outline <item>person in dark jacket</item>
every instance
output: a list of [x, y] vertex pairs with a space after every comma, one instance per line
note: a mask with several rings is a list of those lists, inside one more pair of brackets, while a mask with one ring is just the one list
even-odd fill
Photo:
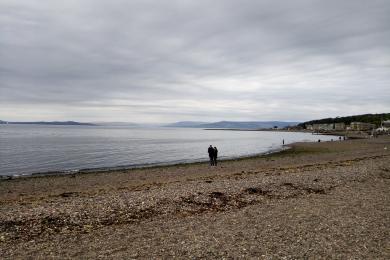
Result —
[[214, 149], [211, 144], [208, 149], [208, 151], [210, 162], [210, 166], [213, 166], [214, 164]]
[[217, 163], [218, 151], [217, 147], [214, 147], [214, 156], [213, 160], [214, 162], [214, 166], [217, 166]]

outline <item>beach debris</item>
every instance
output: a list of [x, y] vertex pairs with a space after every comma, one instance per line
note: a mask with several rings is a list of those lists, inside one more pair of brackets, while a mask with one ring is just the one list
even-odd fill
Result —
[[264, 190], [260, 188], [256, 187], [253, 187], [245, 189], [245, 193], [246, 192], [250, 194], [255, 194], [266, 195], [270, 193], [270, 191]]
[[65, 192], [63, 193], [62, 193], [58, 196], [65, 197], [70, 197], [76, 194], [75, 192]]

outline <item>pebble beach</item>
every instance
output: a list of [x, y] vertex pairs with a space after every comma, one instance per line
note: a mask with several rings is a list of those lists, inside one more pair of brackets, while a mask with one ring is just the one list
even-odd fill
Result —
[[390, 136], [380, 136], [379, 138], [315, 143], [294, 143], [289, 149], [273, 154], [222, 161], [215, 167], [202, 163], [57, 176], [47, 176], [13, 179], [0, 181], [0, 259], [28, 258], [93, 259], [99, 258], [116, 259], [169, 259], [173, 258], [244, 259], [390, 259]]

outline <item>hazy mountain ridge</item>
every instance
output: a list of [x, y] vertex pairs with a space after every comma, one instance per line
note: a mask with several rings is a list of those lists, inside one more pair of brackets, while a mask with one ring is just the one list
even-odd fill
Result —
[[91, 126], [95, 126], [95, 124], [89, 123], [84, 123], [72, 121], [52, 121], [48, 122], [44, 121], [30, 122], [14, 122], [4, 121], [0, 120], [0, 124], [25, 124], [29, 125], [33, 124], [38, 125], [80, 125]]

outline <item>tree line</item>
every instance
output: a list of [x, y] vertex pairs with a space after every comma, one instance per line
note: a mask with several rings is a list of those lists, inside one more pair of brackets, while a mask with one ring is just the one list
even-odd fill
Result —
[[298, 126], [305, 128], [305, 125], [310, 124], [321, 124], [340, 123], [344, 123], [348, 125], [352, 122], [359, 122], [370, 123], [374, 124], [378, 127], [380, 126], [382, 121], [390, 120], [390, 113], [384, 113], [380, 114], [366, 114], [350, 116], [342, 117], [330, 118], [326, 118], [317, 120], [313, 120], [301, 123]]

